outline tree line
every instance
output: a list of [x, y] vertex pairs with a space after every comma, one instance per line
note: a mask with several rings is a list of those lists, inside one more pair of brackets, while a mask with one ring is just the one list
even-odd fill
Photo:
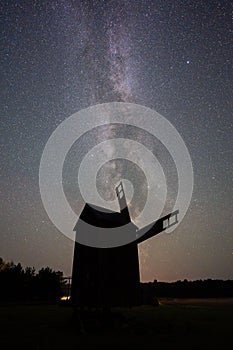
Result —
[[0, 256], [0, 302], [9, 301], [34, 301], [38, 300], [49, 301], [55, 301], [59, 300], [62, 295], [63, 287], [65, 283], [63, 277], [63, 273], [60, 271], [55, 271], [48, 267], [42, 268], [36, 273], [35, 268], [29, 267], [23, 268], [20, 263], [16, 264], [12, 262], [5, 262]]
[[188, 281], [186, 278], [184, 281], [179, 280], [175, 282], [159, 282], [156, 280], [153, 281], [155, 282], [141, 283], [142, 288], [142, 292], [146, 300], [155, 297], [161, 297], [184, 298], [229, 298], [233, 297], [233, 280], [229, 280], [211, 279]]
[[[42, 268], [37, 272], [31, 267], [23, 268], [20, 263], [16, 264], [12, 262], [5, 262], [0, 256], [0, 302], [11, 301], [59, 301], [61, 296], [69, 290], [69, 286], [63, 277], [63, 273], [60, 271], [55, 271], [48, 267]], [[206, 298], [215, 297], [228, 298], [233, 297], [233, 280], [226, 280], [212, 279], [189, 281], [185, 279], [184, 281], [168, 282], [159, 282], [155, 279], [153, 282], [141, 283], [142, 298], [145, 303], [152, 301], [160, 297], [183, 298]]]

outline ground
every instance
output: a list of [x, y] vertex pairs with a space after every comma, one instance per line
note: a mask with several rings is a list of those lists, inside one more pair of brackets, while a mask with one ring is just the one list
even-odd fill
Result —
[[59, 305], [0, 305], [0, 349], [28, 349], [33, 350], [46, 349], [66, 349], [92, 348], [97, 345], [107, 345], [150, 346], [164, 348], [200, 349], [208, 347], [212, 349], [226, 348], [233, 343], [233, 299], [160, 299], [160, 306], [143, 306], [130, 309], [113, 309], [111, 317], [105, 320], [98, 311], [83, 315], [83, 322], [80, 323], [79, 318], [73, 316], [73, 308]]

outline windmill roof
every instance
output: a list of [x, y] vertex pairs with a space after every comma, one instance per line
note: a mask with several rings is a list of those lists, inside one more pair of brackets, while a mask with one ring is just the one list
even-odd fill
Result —
[[74, 228], [74, 232], [75, 231], [77, 230], [77, 226], [80, 219], [91, 225], [96, 227], [111, 228], [123, 226], [129, 223], [137, 229], [137, 226], [128, 219], [120, 212], [116, 212], [88, 203], [86, 203], [78, 220]]

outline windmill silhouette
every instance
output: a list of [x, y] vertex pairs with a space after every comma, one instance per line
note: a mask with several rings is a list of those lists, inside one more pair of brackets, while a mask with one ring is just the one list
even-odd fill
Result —
[[[179, 211], [177, 210], [162, 218], [140, 231], [131, 221], [122, 182], [116, 188], [116, 192], [120, 208], [120, 212], [107, 211], [95, 206], [86, 203], [78, 221], [74, 228], [76, 232], [76, 238], [74, 250], [73, 263], [71, 293], [71, 301], [73, 305], [83, 307], [97, 307], [126, 306], [133, 306], [140, 305], [142, 301], [140, 286], [140, 279], [138, 253], [138, 244], [154, 236], [168, 228], [178, 223], [178, 215]], [[127, 234], [135, 238], [132, 242], [122, 246], [99, 248], [87, 246], [79, 243], [78, 240], [80, 234], [84, 234], [83, 229], [82, 222], [87, 222], [94, 232], [96, 227], [111, 228], [118, 228], [120, 231], [127, 223]]]

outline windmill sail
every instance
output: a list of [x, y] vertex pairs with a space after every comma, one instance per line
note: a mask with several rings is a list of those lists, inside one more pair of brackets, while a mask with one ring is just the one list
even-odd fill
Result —
[[125, 217], [124, 218], [128, 220], [129, 221], [131, 221], [126, 200], [126, 198], [122, 182], [120, 182], [120, 184], [115, 188], [119, 204], [121, 214]]
[[178, 218], [179, 210], [177, 210], [161, 218], [152, 224], [149, 225], [138, 231], [138, 235], [139, 237], [136, 242], [137, 244], [142, 242], [154, 236], [178, 223]]

